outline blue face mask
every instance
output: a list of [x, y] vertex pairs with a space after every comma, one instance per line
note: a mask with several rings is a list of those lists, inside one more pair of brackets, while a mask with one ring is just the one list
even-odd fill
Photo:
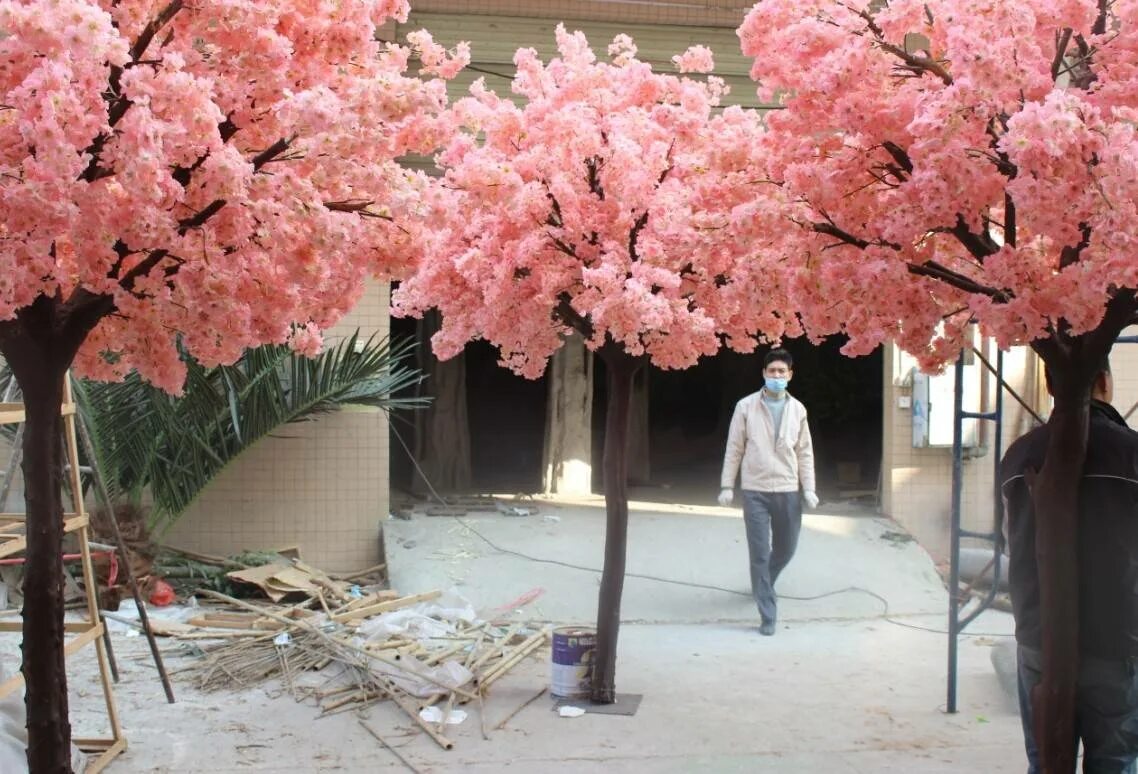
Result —
[[785, 377], [765, 377], [765, 385], [767, 390], [773, 393], [781, 393], [786, 391], [789, 379]]

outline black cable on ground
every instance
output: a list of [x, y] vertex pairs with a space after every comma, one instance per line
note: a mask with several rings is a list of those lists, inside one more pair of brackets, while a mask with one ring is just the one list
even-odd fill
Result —
[[[858, 586], [847, 587], [811, 596], [778, 595], [778, 599], [808, 602], [848, 593], [858, 593], [870, 596], [879, 601], [883, 607], [882, 613], [874, 618], [899, 627], [947, 636], [948, 631], [900, 621], [890, 617], [890, 605], [887, 599], [874, 591]], [[559, 566], [580, 571], [601, 574], [603, 570], [553, 559], [538, 557], [500, 546], [456, 514], [453, 519], [496, 551], [532, 562]], [[626, 572], [626, 577], [685, 587], [709, 590], [751, 598], [751, 593], [710, 584], [673, 579], [641, 573]], [[437, 492], [398, 432], [392, 427], [392, 431], [406, 452], [433, 496], [444, 506], [448, 505], [445, 499]], [[985, 632], [960, 632], [960, 636], [981, 637], [1012, 637], [1012, 634]]]

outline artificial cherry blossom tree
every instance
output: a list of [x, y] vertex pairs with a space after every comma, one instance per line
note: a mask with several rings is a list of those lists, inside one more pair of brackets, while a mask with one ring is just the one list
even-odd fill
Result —
[[[724, 88], [721, 80], [654, 73], [637, 55], [632, 40], [622, 35], [609, 47], [612, 63], [597, 60], [583, 35], [557, 27], [558, 56], [544, 64], [533, 49], [518, 50], [513, 90], [521, 105], [488, 90], [480, 80], [453, 108], [459, 131], [437, 159], [452, 199], [433, 216], [437, 229], [416, 274], [402, 284], [392, 299], [397, 312], [416, 315], [437, 307], [443, 322], [432, 343], [440, 359], [457, 355], [468, 341], [482, 337], [500, 348], [502, 365], [530, 378], [541, 376], [551, 356], [574, 331], [606, 364], [608, 388], [603, 467], [607, 517], [605, 555], [598, 614], [598, 644], [590, 693], [595, 702], [614, 702], [616, 648], [625, 565], [628, 512], [626, 478], [630, 395], [635, 373], [647, 363], [681, 369], [718, 350], [724, 340], [741, 351], [753, 348], [758, 338], [777, 338], [788, 332], [786, 319], [771, 311], [781, 309], [780, 285], [772, 279], [763, 295], [756, 289], [764, 278], [761, 261], [740, 262], [744, 251], [731, 221], [755, 208], [757, 181], [751, 179], [760, 116], [734, 107], [715, 111]], [[709, 49], [697, 47], [674, 59], [679, 70], [706, 73], [713, 67]]]
[[1078, 655], [1076, 536], [1078, 482], [1086, 452], [1089, 399], [1097, 365], [1138, 309], [1138, 137], [1138, 3], [1133, 0], [853, 0], [761, 0], [738, 31], [763, 92], [782, 95], [784, 110], [771, 114], [763, 143], [764, 175], [785, 200], [783, 229], [764, 226], [755, 247], [785, 256], [793, 303], [810, 335], [846, 332], [848, 354], [863, 354], [890, 338], [931, 368], [951, 361], [966, 344], [970, 320], [1004, 347], [1029, 343], [1049, 367], [1054, 393], [1050, 445], [1034, 485], [1044, 633], [1044, 682], [1035, 695], [1036, 739], [1043, 747], [1047, 772], [1070, 772], [1074, 766], [1073, 706]]
[[[89, 376], [114, 379], [132, 369], [174, 393], [182, 382], [181, 348], [209, 366], [234, 361], [247, 346], [287, 341], [303, 353], [320, 349], [320, 332], [359, 299], [365, 275], [390, 275], [406, 258], [415, 231], [400, 220], [426, 189], [425, 178], [407, 173], [392, 160], [402, 153], [436, 148], [444, 134], [445, 83], [406, 75], [411, 50], [377, 43], [377, 28], [391, 18], [406, 19], [407, 0], [341, 0], [335, 3], [233, 0], [6, 0], [0, 3], [0, 348], [21, 386], [27, 413], [24, 453], [28, 535], [22, 668], [27, 687], [29, 762], [33, 772], [68, 771], [70, 729], [63, 653], [60, 412], [64, 374], [73, 364]], [[460, 69], [467, 54], [462, 46], [452, 57], [421, 32], [412, 36], [425, 72], [447, 78]]]

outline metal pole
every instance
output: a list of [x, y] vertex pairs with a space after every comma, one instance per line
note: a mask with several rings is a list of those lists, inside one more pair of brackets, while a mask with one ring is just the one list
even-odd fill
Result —
[[964, 365], [962, 351], [955, 364], [953, 409], [954, 413], [952, 475], [949, 597], [947, 688], [946, 712], [957, 713], [957, 676], [958, 654], [959, 612], [958, 598], [959, 594], [961, 504], [963, 479], [963, 385]]
[[91, 461], [92, 477], [107, 513], [117, 547], [139, 615], [140, 622], [147, 639], [168, 703], [175, 703], [175, 697], [152, 629], [150, 625], [149, 618], [118, 523], [114, 509], [114, 505], [103, 479], [95, 464], [94, 449], [82, 413], [77, 411], [75, 424], [86, 452]]

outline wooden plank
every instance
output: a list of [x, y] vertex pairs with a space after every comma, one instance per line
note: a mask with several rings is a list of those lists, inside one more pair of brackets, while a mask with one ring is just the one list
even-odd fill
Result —
[[65, 656], [70, 656], [85, 646], [101, 637], [103, 633], [103, 626], [101, 622], [93, 625], [86, 631], [81, 633], [72, 640], [66, 643], [64, 649]]
[[[8, 540], [0, 544], [0, 558], [8, 557], [25, 550], [27, 545], [26, 536], [20, 536]], [[87, 515], [79, 515], [65, 520], [64, 525], [64, 534], [74, 532], [87, 526], [89, 522]]]
[[[69, 657], [93, 641], [98, 641], [104, 632], [102, 623], [92, 625], [87, 624], [89, 628], [71, 641], [66, 642], [64, 649], [65, 657]], [[23, 686], [23, 674], [18, 672], [0, 684], [0, 698], [6, 697]]]
[[[26, 412], [23, 403], [10, 403], [0, 403], [0, 425], [13, 424], [18, 424], [26, 422]], [[61, 406], [61, 416], [71, 416], [77, 414], [77, 408], [75, 403], [66, 403]]]
[[[7, 521], [21, 524], [27, 521], [26, 513], [5, 512], [7, 513], [0, 513], [0, 522], [4, 522]], [[74, 511], [66, 511], [64, 514], [65, 519], [73, 517], [77, 515]]]
[[[90, 622], [82, 621], [64, 622], [65, 632], [72, 633], [80, 633], [88, 630], [91, 626]], [[22, 621], [17, 620], [15, 621], [0, 621], [0, 633], [17, 633], [22, 631]]]
[[[109, 721], [114, 738], [121, 742], [124, 750], [126, 744], [117, 708], [113, 687], [113, 679], [110, 672], [109, 659], [105, 639], [100, 635], [95, 641], [100, 677]], [[105, 626], [100, 621], [100, 630]]]
[[[91, 749], [93, 753], [98, 752], [97, 757], [88, 760], [85, 770], [85, 774], [99, 774], [119, 755], [127, 749], [127, 742], [125, 738], [120, 737], [116, 740], [83, 740], [83, 741], [99, 743], [107, 742], [109, 744], [100, 753], [97, 748]], [[77, 744], [81, 750], [86, 751], [81, 744]]]

